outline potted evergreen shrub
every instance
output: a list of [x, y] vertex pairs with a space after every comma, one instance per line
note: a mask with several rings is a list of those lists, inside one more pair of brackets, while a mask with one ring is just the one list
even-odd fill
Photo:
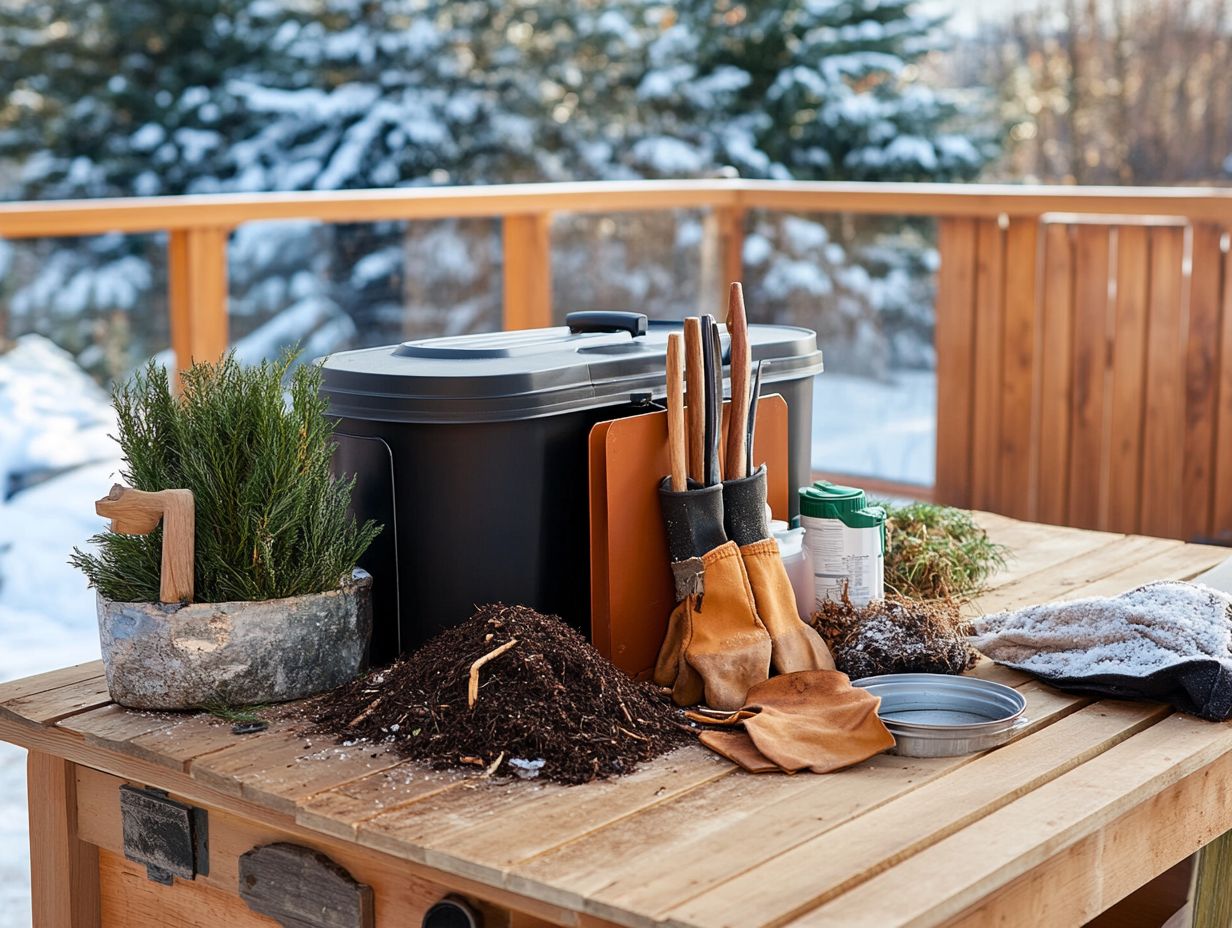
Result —
[[180, 392], [173, 391], [166, 370], [152, 362], [116, 391], [114, 398], [126, 481], [97, 503], [99, 513], [113, 518], [110, 529], [91, 538], [95, 551], [74, 550], [71, 560], [96, 588], [103, 659], [111, 697], [121, 705], [149, 710], [261, 704], [304, 697], [346, 682], [365, 667], [371, 630], [370, 577], [355, 565], [381, 528], [373, 523], [358, 524], [348, 509], [354, 481], [331, 473], [332, 426], [319, 393], [320, 372], [316, 364], [292, 368], [295, 355], [287, 353], [279, 361], [244, 367], [231, 354], [216, 364], [197, 364], [182, 375]]

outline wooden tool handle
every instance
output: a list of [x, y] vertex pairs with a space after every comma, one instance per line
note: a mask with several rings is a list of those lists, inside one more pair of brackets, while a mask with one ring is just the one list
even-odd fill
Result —
[[689, 317], [684, 320], [684, 341], [686, 360], [685, 366], [687, 385], [687, 441], [688, 475], [699, 484], [705, 481], [704, 464], [705, 392], [704, 369], [702, 349], [701, 321], [699, 317]]
[[733, 282], [730, 287], [727, 323], [730, 339], [730, 364], [731, 406], [726, 438], [725, 475], [727, 479], [746, 477], [746, 432], [749, 396], [749, 380], [751, 357], [747, 319], [741, 286], [740, 282]]
[[160, 601], [164, 603], [192, 602], [194, 593], [195, 517], [194, 497], [189, 489], [169, 489], [156, 492], [141, 491], [116, 484], [112, 486], [110, 493], [96, 502], [96, 514], [112, 519], [112, 532], [142, 535], [150, 533], [162, 521], [163, 527], [160, 584]]
[[684, 354], [681, 334], [673, 333], [668, 336], [666, 372], [669, 449], [671, 469], [671, 487], [673, 491], [681, 492], [687, 489], [686, 446], [683, 379]]

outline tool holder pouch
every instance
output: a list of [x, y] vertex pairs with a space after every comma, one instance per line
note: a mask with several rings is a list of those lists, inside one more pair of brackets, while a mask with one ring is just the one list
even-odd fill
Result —
[[706, 486], [690, 481], [686, 491], [671, 491], [669, 478], [664, 478], [659, 488], [660, 502], [670, 558], [673, 563], [700, 557], [728, 541], [724, 529], [723, 487], [718, 484]]
[[771, 537], [766, 511], [767, 495], [767, 472], [764, 464], [748, 477], [726, 480], [722, 485], [724, 523], [727, 536], [741, 547]]

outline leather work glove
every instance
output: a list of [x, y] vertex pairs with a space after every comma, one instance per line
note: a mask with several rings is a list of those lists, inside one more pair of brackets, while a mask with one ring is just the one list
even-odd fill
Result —
[[748, 706], [721, 719], [690, 711], [687, 717], [704, 724], [725, 726], [727, 730], [708, 730], [699, 735], [702, 743], [750, 772], [831, 772], [856, 764], [892, 747], [895, 740], [876, 714], [881, 699], [863, 689], [853, 687], [845, 673], [823, 670], [780, 675], [754, 687], [748, 693]]
[[738, 547], [726, 539], [722, 526], [722, 493], [720, 485], [677, 492], [669, 490], [665, 480], [660, 495], [676, 587], [677, 604], [669, 619], [667, 633], [656, 663], [654, 681], [670, 689], [677, 705], [693, 705], [704, 702], [713, 708], [731, 710], [742, 705], [750, 688], [768, 679], [771, 653], [771, 640], [756, 611], [754, 600]]
[[750, 476], [723, 482], [723, 509], [727, 535], [739, 545], [753, 594], [757, 611], [772, 640], [772, 669], [781, 674], [812, 670], [835, 670], [835, 665], [830, 651], [816, 630], [802, 621], [796, 608], [794, 592], [769, 527], [766, 514], [766, 469], [764, 464]]

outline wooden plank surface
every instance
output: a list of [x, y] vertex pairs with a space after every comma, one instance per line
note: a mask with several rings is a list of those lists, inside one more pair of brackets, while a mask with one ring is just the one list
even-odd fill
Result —
[[1044, 225], [1044, 257], [1041, 312], [1042, 333], [1039, 384], [1038, 483], [1038, 503], [1033, 518], [1052, 524], [1066, 524], [1067, 518], [1072, 393], [1071, 387], [1074, 325], [1073, 320], [1074, 276], [1073, 231], [1067, 224], [1052, 222]]
[[[129, 712], [85, 699], [97, 679], [79, 672], [26, 685], [1, 703], [0, 731], [17, 741], [111, 769], [217, 810], [232, 835], [218, 838], [218, 868], [207, 881], [230, 879], [229, 856], [278, 834], [335, 849], [360, 879], [392, 887], [399, 874], [435, 874], [439, 882], [536, 908], [534, 915], [577, 924], [593, 919], [639, 928], [662, 923], [699, 926], [780, 924], [797, 916], [802, 924], [926, 924], [990, 914], [1016, 925], [1013, 912], [1097, 913], [1161, 870], [1194, 841], [1192, 830], [1171, 832], [1161, 846], [1145, 849], [1125, 823], [1149, 807], [1160, 815], [1173, 788], [1187, 801], [1232, 789], [1232, 779], [1201, 784], [1202, 771], [1216, 769], [1232, 745], [1232, 728], [1169, 716], [1158, 705], [1102, 703], [1065, 695], [985, 660], [974, 672], [1018, 686], [1027, 698], [1031, 729], [1008, 747], [975, 757], [919, 759], [880, 756], [847, 771], [821, 777], [758, 777], [742, 773], [698, 747], [686, 748], [617, 781], [570, 788], [426, 771], [366, 746], [335, 746], [296, 734], [282, 721], [265, 734], [237, 739], [226, 724], [205, 717]], [[993, 539], [1010, 545], [1016, 554], [974, 608], [988, 610], [1095, 593], [1110, 594], [1161, 577], [1192, 577], [1227, 558], [1229, 551], [1170, 540], [1051, 527], [980, 514]], [[77, 776], [85, 836], [110, 850], [116, 777], [88, 771]], [[1081, 875], [1112, 860], [1116, 868], [1100, 892], [1073, 889], [1060, 876], [1065, 861]], [[1098, 844], [1104, 833], [1122, 835], [1137, 857]], [[1045, 904], [1030, 886], [1063, 890]], [[1052, 874], [1048, 884], [1033, 883], [1035, 872]], [[955, 864], [965, 855], [977, 859], [969, 868]], [[430, 891], [417, 884], [419, 907]]]
[[1222, 314], [1219, 338], [1220, 364], [1218, 374], [1219, 380], [1213, 482], [1213, 505], [1211, 530], [1214, 537], [1224, 543], [1232, 543], [1232, 249], [1224, 257], [1223, 265]]
[[1071, 440], [1069, 452], [1068, 489], [1066, 524], [1093, 529], [1103, 527], [1107, 513], [1111, 465], [1105, 386], [1108, 374], [1110, 314], [1110, 228], [1105, 226], [1079, 225], [1074, 230], [1074, 270]]
[[1150, 250], [1150, 301], [1147, 338], [1145, 411], [1144, 415], [1140, 531], [1149, 534], [1175, 538], [1182, 537], [1184, 520], [1182, 491], [1185, 445], [1185, 416], [1184, 329], [1182, 260], [1184, 256], [1184, 229], [1173, 227], [1156, 227], [1149, 230]]
[[31, 751], [27, 763], [27, 786], [31, 842], [30, 865], [32, 916], [33, 928], [94, 928], [98, 923], [99, 911], [98, 858], [97, 849], [81, 839], [78, 826], [75, 768], [69, 761], [42, 752]]
[[1031, 792], [1145, 729], [1168, 713], [1163, 706], [1106, 702], [1094, 704], [1047, 727], [1035, 735], [975, 759], [812, 840], [807, 841], [674, 908], [669, 917], [689, 924], [720, 925], [730, 928], [789, 919], [833, 898]]
[[938, 246], [941, 264], [937, 276], [935, 339], [937, 359], [936, 473], [935, 490], [937, 500], [950, 505], [969, 506], [971, 491], [972, 431], [975, 314], [976, 242], [976, 220], [962, 218], [942, 218], [938, 224]]
[[1139, 530], [1141, 503], [1142, 439], [1146, 361], [1149, 273], [1147, 229], [1140, 226], [1121, 226], [1116, 231], [1116, 293], [1112, 345], [1110, 397], [1110, 455], [1115, 464], [1110, 474], [1107, 520], [1099, 527], [1109, 531], [1134, 532]]
[[977, 221], [977, 255], [974, 308], [975, 319], [974, 352], [974, 367], [972, 383], [971, 506], [981, 509], [993, 509], [1001, 507], [999, 453], [1001, 429], [1001, 411], [1000, 407], [1005, 295], [1005, 232], [996, 218]]
[[1196, 772], [1224, 757], [1232, 746], [1232, 726], [1208, 723], [1184, 715], [1172, 715], [1002, 808], [791, 923], [796, 926], [843, 926], [847, 928], [940, 923], [957, 915], [982, 898], [1087, 837]]
[[95, 660], [27, 677], [0, 683], [0, 706], [18, 699], [60, 688], [67, 685], [80, 683], [97, 679], [103, 676], [103, 666], [101, 660]]
[[1214, 444], [1219, 380], [1218, 376], [1223, 256], [1221, 249], [1222, 226], [1201, 222], [1193, 227], [1187, 343], [1185, 358], [1185, 445], [1184, 450], [1181, 536], [1188, 539], [1211, 538], [1214, 491], [1212, 480], [1215, 450]]
[[1038, 328], [1037, 317], [1037, 249], [1040, 238], [1038, 221], [1029, 219], [1011, 220], [1006, 233], [1005, 264], [1005, 301], [1002, 357], [1003, 361], [999, 463], [1000, 511], [1014, 518], [1027, 519], [1032, 517], [1036, 509], [1033, 478], [1035, 453], [1034, 384]]

